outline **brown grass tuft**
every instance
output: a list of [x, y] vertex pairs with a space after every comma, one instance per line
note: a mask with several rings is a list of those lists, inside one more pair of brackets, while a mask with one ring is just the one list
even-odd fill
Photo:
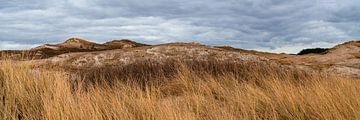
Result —
[[360, 58], [360, 52], [356, 52], [358, 53], [352, 53], [353, 56], [357, 58]]
[[[208, 62], [197, 62], [185, 63], [171, 62], [161, 65], [152, 62], [122, 67], [93, 69], [83, 73], [78, 73], [83, 82], [77, 82], [76, 89], [72, 89], [72, 84], [64, 72], [56, 72], [40, 70], [34, 70], [26, 63], [20, 63], [9, 61], [0, 61], [0, 68], [0, 115], [0, 119], [120, 119], [220, 119], [359, 119], [360, 115], [360, 81], [336, 77], [280, 68], [274, 68], [270, 65], [243, 64]], [[86, 80], [98, 81], [84, 87]], [[101, 81], [107, 81], [106, 84], [97, 84]]]

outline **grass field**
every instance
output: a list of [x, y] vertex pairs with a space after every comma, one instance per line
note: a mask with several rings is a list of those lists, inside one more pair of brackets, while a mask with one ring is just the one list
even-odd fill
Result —
[[[171, 68], [164, 66], [160, 69], [152, 69], [144, 65], [135, 67], [144, 71], [136, 74], [129, 72], [117, 77], [112, 77], [125, 71], [118, 70], [114, 71], [103, 68], [86, 72], [93, 74], [99, 73], [104, 77], [92, 77], [91, 83], [85, 77], [71, 78], [61, 71], [33, 70], [28, 63], [19, 63], [11, 61], [0, 61], [0, 119], [45, 119], [52, 120], [71, 119], [75, 120], [80, 119], [86, 120], [95, 119], [156, 119], [161, 120], [184, 119], [188, 120], [199, 119], [218, 119], [222, 120], [241, 119], [360, 119], [360, 81], [316, 73], [306, 73], [295, 71], [280, 70], [271, 66], [253, 65], [246, 68], [228, 66], [223, 68], [215, 67], [209, 67], [214, 69], [194, 69], [200, 66], [193, 65], [175, 64]], [[168, 77], [165, 72], [169, 71], [175, 73]], [[108, 81], [112, 81], [105, 84], [98, 81]], [[150, 71], [151, 75], [145, 74]]]

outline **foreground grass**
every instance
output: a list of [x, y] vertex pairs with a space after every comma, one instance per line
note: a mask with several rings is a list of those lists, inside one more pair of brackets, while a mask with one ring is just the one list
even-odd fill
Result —
[[286, 73], [281, 76], [275, 73], [262, 76], [261, 71], [252, 71], [255, 76], [250, 77], [254, 79], [244, 81], [232, 74], [226, 74], [219, 76], [214, 76], [205, 72], [201, 74], [192, 72], [185, 66], [179, 66], [179, 73], [164, 84], [147, 84], [144, 86], [138, 86], [130, 80], [122, 81], [113, 81], [111, 86], [100, 84], [87, 85], [87, 88], [83, 87], [81, 82], [74, 87], [63, 72], [52, 72], [37, 70], [33, 70], [26, 64], [19, 64], [9, 61], [0, 62], [0, 98], [2, 98], [0, 104], [0, 119], [47, 119], [51, 120], [70, 119], [174, 119], [267, 119], [360, 119], [360, 84], [358, 81], [321, 75], [310, 75], [306, 77], [301, 77], [301, 81], [298, 80], [300, 76], [294, 77], [293, 73]]

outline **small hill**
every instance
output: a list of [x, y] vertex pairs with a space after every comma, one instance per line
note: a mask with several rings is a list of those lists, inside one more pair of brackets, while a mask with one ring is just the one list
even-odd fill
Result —
[[122, 40], [115, 40], [108, 42], [104, 43], [103, 45], [114, 48], [122, 49], [123, 48], [131, 48], [136, 47], [149, 46], [149, 45], [138, 43], [130, 40], [124, 39]]
[[47, 44], [31, 49], [33, 51], [37, 51], [45, 49], [48, 50], [48, 49], [62, 51], [60, 50], [66, 51], [70, 50], [76, 52], [76, 50], [82, 51], [86, 50], [90, 51], [94, 50], [105, 49], [105, 46], [95, 43], [82, 39], [78, 38], [72, 38], [65, 40], [65, 42], [58, 44], [53, 45], [49, 44]]
[[36, 53], [33, 58], [38, 59], [42, 59], [52, 57], [63, 54], [67, 53], [80, 52], [86, 52], [99, 51], [110, 50], [128, 48], [145, 46], [149, 46], [145, 44], [141, 44], [130, 40], [116, 40], [102, 44], [95, 43], [90, 41], [79, 38], [70, 38], [66, 40], [65, 41], [65, 42], [58, 44], [47, 44], [34, 48], [30, 50], [32, 53]]
[[70, 38], [66, 40], [65, 40], [64, 44], [73, 44], [74, 43], [85, 44], [92, 45], [90, 44], [95, 44], [97, 43], [90, 42], [90, 41], [78, 38]]
[[75, 38], [71, 38], [67, 40], [64, 43], [57, 45], [63, 48], [71, 48], [82, 49], [91, 50], [102, 49], [102, 47], [106, 48], [105, 47], [99, 44], [88, 41], [83, 39]]

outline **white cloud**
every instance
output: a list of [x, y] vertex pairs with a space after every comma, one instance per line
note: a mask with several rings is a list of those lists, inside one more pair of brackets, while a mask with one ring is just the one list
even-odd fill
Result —
[[302, 50], [308, 48], [329, 48], [334, 47], [335, 44], [339, 44], [340, 43], [336, 43], [320, 42], [313, 42], [315, 43], [307, 44], [299, 44], [301, 43], [295, 44], [285, 45], [274, 48], [276, 49], [262, 48], [258, 48], [254, 50], [256, 50], [265, 51], [275, 53], [289, 53], [294, 54], [298, 53]]
[[0, 50], [17, 50], [27, 48], [35, 47], [37, 45], [25, 44], [20, 44], [12, 42], [6, 41], [0, 41]]

